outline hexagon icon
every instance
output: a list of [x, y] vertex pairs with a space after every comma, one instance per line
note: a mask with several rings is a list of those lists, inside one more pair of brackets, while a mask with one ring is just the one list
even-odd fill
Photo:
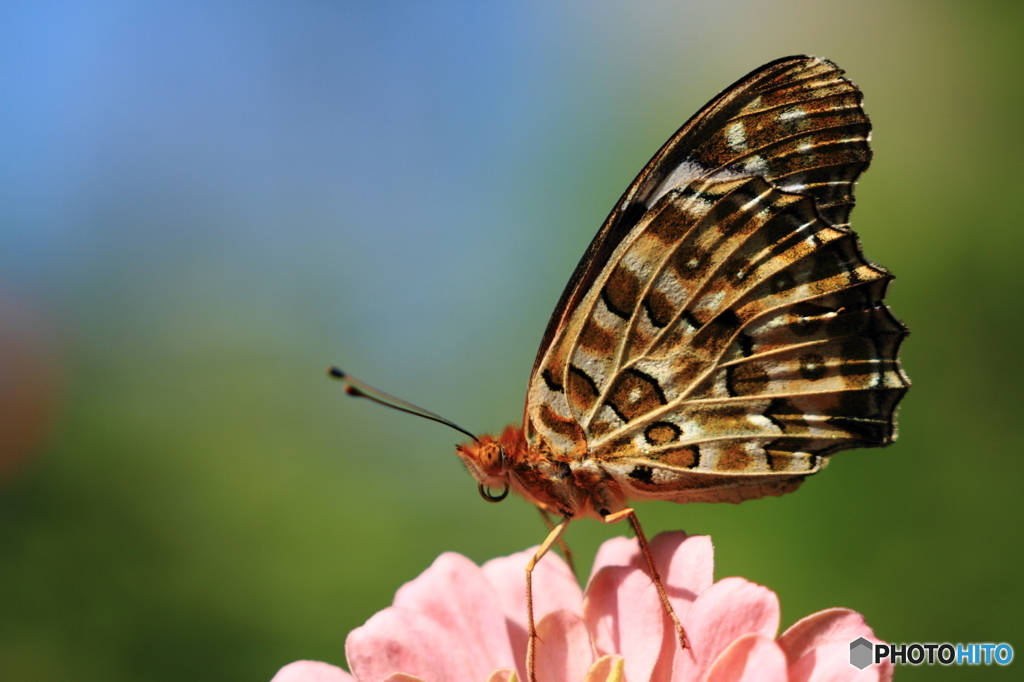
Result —
[[871, 665], [872, 661], [873, 646], [870, 641], [862, 637], [850, 642], [850, 663], [859, 669], [862, 670]]

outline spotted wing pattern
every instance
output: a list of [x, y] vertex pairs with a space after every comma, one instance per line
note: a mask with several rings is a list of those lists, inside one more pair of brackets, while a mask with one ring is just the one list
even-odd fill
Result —
[[529, 445], [557, 460], [597, 459], [630, 497], [686, 500], [738, 500], [785, 492], [822, 466], [824, 456], [846, 448], [888, 444], [895, 435], [894, 411], [910, 383], [898, 365], [898, 348], [907, 331], [882, 302], [891, 274], [863, 259], [856, 236], [847, 228], [854, 181], [870, 160], [868, 121], [860, 106], [861, 94], [830, 61], [797, 56], [766, 65], [721, 94], [671, 138], [624, 195], [577, 268], [553, 316], [531, 378], [524, 429]]

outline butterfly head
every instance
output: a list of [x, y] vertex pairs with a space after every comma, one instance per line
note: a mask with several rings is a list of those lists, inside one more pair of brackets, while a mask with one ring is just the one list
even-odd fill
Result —
[[[502, 444], [496, 439], [488, 435], [484, 435], [477, 440], [456, 446], [456, 451], [469, 471], [478, 482], [481, 495], [488, 501], [496, 502], [502, 500], [507, 494], [509, 489], [508, 474], [508, 455]], [[495, 489], [501, 489], [502, 493], [496, 494], [491, 493]]]

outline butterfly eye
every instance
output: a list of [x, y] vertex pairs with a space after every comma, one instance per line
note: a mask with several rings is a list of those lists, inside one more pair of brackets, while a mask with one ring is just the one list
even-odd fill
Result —
[[505, 455], [503, 450], [498, 443], [491, 441], [481, 445], [477, 451], [477, 456], [479, 465], [485, 474], [492, 476], [502, 475], [505, 467]]

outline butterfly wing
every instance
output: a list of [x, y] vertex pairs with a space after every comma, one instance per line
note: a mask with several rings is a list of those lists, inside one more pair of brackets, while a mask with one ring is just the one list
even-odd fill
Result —
[[846, 228], [854, 183], [869, 161], [869, 123], [860, 106], [861, 95], [834, 64], [814, 57], [794, 57], [767, 64], [722, 93], [676, 133], [639, 175], [608, 218], [573, 275], [548, 326], [530, 382], [523, 430], [531, 446], [557, 459], [595, 458], [631, 496], [686, 500], [746, 499], [786, 491], [822, 465], [822, 457], [840, 449], [887, 444], [894, 435], [893, 411], [909, 384], [897, 361], [898, 346], [907, 331], [881, 302], [891, 275], [863, 259], [855, 235]]
[[570, 279], [550, 319], [537, 354], [533, 374], [537, 371], [571, 312], [615, 248], [659, 197], [671, 189], [714, 174], [760, 175], [788, 189], [801, 191], [815, 198], [827, 221], [845, 227], [853, 201], [853, 184], [870, 162], [870, 124], [861, 107], [862, 93], [842, 76], [843, 71], [827, 60], [795, 55], [766, 64], [728, 87], [683, 125], [647, 164], [620, 199], [593, 240]]

